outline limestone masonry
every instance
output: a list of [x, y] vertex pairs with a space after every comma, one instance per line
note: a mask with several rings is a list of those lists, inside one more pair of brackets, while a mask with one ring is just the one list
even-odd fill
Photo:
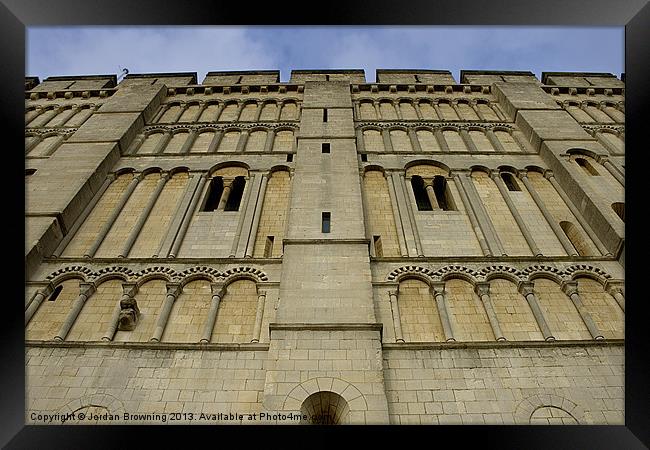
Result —
[[195, 73], [130, 74], [118, 83], [115, 75], [26, 78], [26, 283], [25, 322], [27, 423], [456, 424], [624, 424], [624, 82], [607, 73], [545, 72], [539, 81], [532, 72], [462, 71], [459, 83], [445, 70], [377, 70], [375, 83], [366, 82], [363, 70], [293, 70], [289, 82], [279, 82], [279, 71], [210, 72], [200, 85]]

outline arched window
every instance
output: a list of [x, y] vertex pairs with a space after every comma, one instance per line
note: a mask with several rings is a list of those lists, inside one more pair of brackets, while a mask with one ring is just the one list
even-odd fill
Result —
[[432, 211], [433, 209], [425, 189], [424, 180], [419, 176], [415, 175], [411, 177], [411, 182], [417, 206], [419, 211]]
[[598, 176], [600, 175], [595, 169], [586, 159], [582, 158], [576, 158], [575, 161], [588, 175], [593, 176]]
[[625, 204], [622, 202], [616, 202], [611, 205], [611, 206], [614, 211], [623, 222], [625, 222]]
[[504, 182], [507, 187], [509, 191], [521, 191], [521, 190], [515, 178], [512, 174], [506, 172], [502, 172], [500, 176]]
[[245, 180], [243, 176], [239, 176], [234, 179], [231, 187], [231, 191], [226, 202], [224, 209], [226, 211], [238, 211], [240, 205], [245, 184]]
[[433, 180], [433, 189], [439, 206], [442, 210], [446, 211], [451, 210], [455, 210], [455, 206], [452, 198], [449, 191], [445, 177], [441, 176], [435, 176]]
[[213, 177], [210, 184], [203, 206], [200, 210], [205, 212], [214, 211], [217, 209], [221, 196], [223, 192], [223, 181], [222, 177]]

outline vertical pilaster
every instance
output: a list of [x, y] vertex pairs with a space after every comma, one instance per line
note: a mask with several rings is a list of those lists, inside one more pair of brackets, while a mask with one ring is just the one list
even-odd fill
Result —
[[44, 300], [53, 293], [53, 288], [51, 284], [49, 284], [43, 288], [38, 290], [35, 295], [30, 302], [26, 305], [25, 314], [25, 327], [27, 325]]
[[506, 339], [502, 331], [490, 297], [490, 285], [486, 282], [480, 282], [475, 284], [475, 292], [479, 297], [483, 305], [494, 335], [497, 341], [505, 341]]
[[437, 128], [434, 132], [434, 136], [442, 152], [444, 152], [448, 153], [450, 151], [446, 140], [441, 129]]
[[198, 204], [199, 200], [203, 195], [206, 183], [208, 177], [208, 173], [204, 173], [199, 179], [199, 183], [194, 193], [190, 204], [185, 214], [177, 235], [174, 240], [168, 256], [171, 258], [175, 258], [177, 256], [186, 233], [193, 216]]
[[496, 152], [503, 153], [507, 152], [506, 151], [501, 142], [496, 135], [492, 129], [488, 129], [486, 132], [486, 135], [491, 144]]
[[533, 288], [534, 286], [532, 282], [519, 282], [518, 290], [525, 298], [528, 303], [543, 336], [546, 341], [554, 341], [555, 339], [546, 321]]
[[393, 153], [394, 151], [392, 144], [392, 142], [390, 136], [390, 131], [387, 129], [382, 129], [381, 132], [382, 139], [384, 144], [385, 152], [389, 153]]
[[404, 174], [399, 173], [394, 181], [396, 183], [396, 190], [398, 202], [398, 205], [401, 209], [400, 217], [404, 217], [404, 212], [406, 216], [405, 230], [409, 232], [406, 235], [407, 244], [411, 236], [413, 240], [414, 248], [409, 248], [409, 254], [416, 253], [412, 256], [423, 256], [423, 253], [415, 218], [414, 210], [415, 206], [412, 200], [415, 198], [412, 189], [411, 183], [406, 184]]
[[221, 283], [211, 283], [211, 289], [212, 295], [210, 307], [200, 342], [203, 343], [210, 343], [218, 311], [219, 304], [225, 293], [225, 286]]
[[191, 130], [189, 133], [187, 138], [180, 151], [181, 154], [186, 154], [190, 153], [190, 151], [198, 135], [197, 130]]
[[421, 147], [415, 131], [412, 127], [408, 129], [408, 134], [411, 144], [412, 148], [415, 153], [422, 153], [422, 149]]
[[244, 152], [248, 139], [250, 135], [250, 131], [247, 129], [243, 129], [240, 134], [236, 149], [235, 151], [239, 153], [240, 152]]
[[452, 177], [459, 193], [465, 210], [469, 218], [473, 230], [476, 236], [484, 256], [492, 256], [492, 253], [486, 240], [485, 235], [478, 222], [476, 215], [468, 198], [467, 194], [461, 181], [459, 173], [453, 173]]
[[598, 162], [605, 167], [616, 180], [625, 188], [625, 179], [623, 175], [613, 163], [605, 156], [601, 156], [598, 158]]
[[435, 282], [431, 284], [431, 290], [436, 302], [437, 308], [442, 324], [446, 342], [451, 342], [455, 341], [453, 327], [450, 318], [450, 314], [447, 305], [445, 295], [445, 282]]
[[625, 313], [625, 307], [624, 284], [623, 280], [608, 280], [605, 285], [605, 291], [612, 295], [620, 307]]
[[461, 129], [459, 132], [462, 139], [467, 148], [470, 153], [476, 153], [479, 151], [478, 150], [469, 133], [466, 129]]
[[481, 229], [486, 239], [492, 254], [497, 255], [506, 256], [505, 252], [487, 212], [484, 208], [483, 204], [471, 178], [471, 174], [469, 171], [465, 177], [458, 177], [458, 179], [464, 187]]
[[79, 295], [73, 304], [71, 310], [65, 320], [58, 332], [54, 337], [54, 340], [63, 341], [66, 337], [78, 316], [87, 300], [95, 291], [95, 287], [93, 283], [80, 283], [80, 293]]
[[399, 311], [398, 298], [398, 289], [394, 289], [388, 291], [389, 295], [390, 303], [392, 314], [396, 342], [405, 342], [403, 335], [401, 324], [401, 320]]
[[264, 149], [264, 153], [268, 153], [272, 152], [274, 140], [275, 138], [275, 130], [270, 128], [267, 132]]
[[255, 343], [260, 341], [261, 329], [264, 311], [264, 307], [266, 298], [266, 291], [261, 289], [258, 293], [258, 302], [257, 306], [255, 322], [254, 326], [253, 335], [251, 342]]
[[168, 283], [167, 288], [166, 297], [158, 319], [154, 333], [150, 341], [153, 342], [159, 342], [163, 334], [171, 312], [174, 303], [182, 291], [181, 286], [176, 283]]
[[394, 218], [397, 230], [398, 240], [400, 248], [400, 254], [404, 257], [408, 256], [408, 250], [406, 242], [404, 226], [403, 225], [396, 193], [395, 190], [393, 173], [389, 173], [388, 186], [390, 200]]
[[207, 153], [210, 154], [216, 153], [218, 150], [219, 145], [223, 136], [223, 131], [219, 129], [215, 131], [214, 135], [208, 147]]
[[172, 138], [172, 133], [168, 130], [163, 133], [163, 136], [158, 143], [155, 148], [153, 152], [153, 154], [162, 154], [164, 151], [169, 142]]
[[133, 302], [138, 289], [137, 283], [125, 283], [122, 285], [123, 293], [119, 302], [115, 306], [107, 329], [101, 339], [104, 341], [112, 341], [119, 326], [119, 317], [122, 309], [121, 306], [123, 302]]
[[262, 176], [260, 188], [258, 193], [252, 222], [245, 254], [245, 257], [252, 257], [256, 240], [258, 228], [264, 201], [265, 199], [265, 194], [269, 175], [265, 173]]
[[599, 340], [604, 339], [603, 335], [584, 306], [578, 292], [578, 285], [576, 281], [571, 281], [562, 283], [561, 288], [564, 293], [570, 298], [590, 333], [594, 339]]

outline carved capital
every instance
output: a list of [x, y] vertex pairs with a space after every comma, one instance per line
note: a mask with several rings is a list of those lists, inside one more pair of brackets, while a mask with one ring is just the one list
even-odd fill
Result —
[[543, 174], [544, 178], [545, 178], [549, 180], [554, 177], [554, 174], [552, 170], [545, 170], [544, 175]]
[[211, 291], [212, 296], [218, 295], [221, 299], [225, 294], [225, 287], [224, 283], [210, 283]]
[[166, 286], [166, 295], [169, 296], [171, 295], [175, 300], [182, 291], [181, 285], [177, 283], [167, 283]]
[[434, 296], [440, 295], [444, 295], [445, 291], [445, 283], [443, 282], [433, 282], [429, 284], [432, 292], [433, 292]]
[[91, 282], [82, 282], [79, 284], [80, 290], [80, 295], [84, 295], [87, 298], [91, 296], [96, 290], [96, 286]]
[[529, 281], [523, 281], [519, 283], [518, 288], [518, 292], [526, 297], [527, 296], [531, 294], [534, 294], [534, 283]]
[[578, 283], [575, 281], [566, 281], [562, 283], [561, 288], [564, 293], [568, 296], [570, 297], [574, 294], [578, 294]]
[[124, 295], [130, 297], [134, 297], [138, 291], [138, 287], [137, 283], [129, 282], [122, 284], [123, 294]]
[[389, 297], [395, 297], [396, 300], [398, 296], [398, 289], [391, 289], [389, 290], [388, 291]]
[[490, 291], [490, 284], [487, 282], [477, 282], [475, 286], [475, 291], [481, 300], [483, 295], [488, 295], [489, 297]]
[[616, 293], [620, 293], [620, 294], [624, 295], [624, 281], [622, 280], [607, 280], [604, 287], [606, 291], [612, 295]]

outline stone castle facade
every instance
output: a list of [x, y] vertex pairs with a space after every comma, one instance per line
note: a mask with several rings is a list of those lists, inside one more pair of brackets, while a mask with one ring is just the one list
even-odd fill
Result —
[[462, 71], [459, 84], [447, 70], [378, 70], [375, 83], [366, 82], [363, 70], [293, 70], [290, 81], [280, 83], [278, 71], [210, 72], [200, 85], [194, 72], [128, 75], [118, 83], [114, 75], [26, 78], [26, 422], [43, 424], [49, 415], [74, 423], [603, 424], [624, 424], [624, 81], [608, 73], [544, 73], [540, 82], [531, 72]]

